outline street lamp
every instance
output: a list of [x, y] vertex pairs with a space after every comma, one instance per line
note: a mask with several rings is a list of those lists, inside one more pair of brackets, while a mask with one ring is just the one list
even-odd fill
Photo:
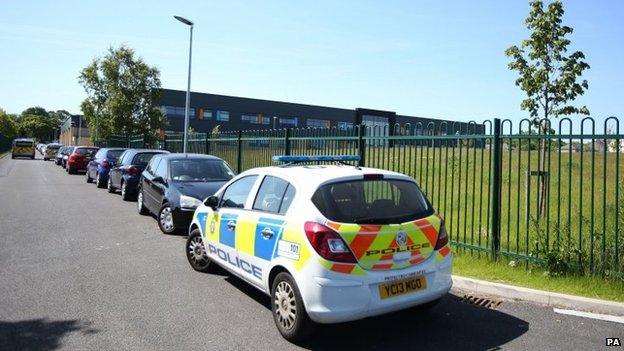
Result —
[[190, 96], [191, 69], [192, 45], [193, 27], [194, 23], [185, 18], [178, 16], [174, 16], [174, 18], [183, 23], [190, 26], [190, 34], [189, 53], [188, 74], [187, 89], [186, 93], [185, 114], [184, 130], [183, 151], [185, 154], [187, 151], [188, 131], [189, 127]]

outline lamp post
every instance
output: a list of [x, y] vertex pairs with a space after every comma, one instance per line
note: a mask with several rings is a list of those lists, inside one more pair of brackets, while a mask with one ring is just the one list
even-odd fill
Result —
[[184, 129], [183, 148], [183, 152], [187, 154], [187, 146], [188, 136], [189, 122], [190, 100], [190, 93], [191, 71], [192, 43], [193, 29], [194, 23], [187, 19], [180, 16], [174, 16], [174, 18], [183, 23], [190, 26], [190, 34], [189, 53], [188, 74], [187, 89], [186, 93], [185, 114]]

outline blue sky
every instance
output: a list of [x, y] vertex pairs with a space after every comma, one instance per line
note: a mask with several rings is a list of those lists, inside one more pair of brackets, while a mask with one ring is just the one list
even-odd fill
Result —
[[[0, 7], [0, 78], [0, 107], [15, 114], [33, 105], [79, 113], [79, 104], [86, 94], [76, 80], [80, 70], [95, 57], [103, 55], [110, 45], [127, 44], [149, 63], [160, 68], [163, 88], [186, 89], [188, 28], [172, 18], [175, 13], [195, 21], [192, 90], [204, 92], [348, 108], [363, 107], [395, 111], [400, 114], [439, 118], [479, 121], [494, 117], [518, 119], [527, 115], [518, 108], [524, 94], [513, 84], [517, 74], [508, 70], [504, 49], [528, 36], [522, 24], [528, 10], [528, 2], [517, 0], [455, 1], [125, 1], [3, 1]], [[589, 91], [577, 101], [588, 106], [595, 117], [624, 114], [624, 76], [622, 66], [624, 51], [624, 2], [619, 0], [565, 0], [566, 13], [564, 22], [574, 28], [572, 49], [583, 49], [592, 68], [584, 75], [591, 85]]]

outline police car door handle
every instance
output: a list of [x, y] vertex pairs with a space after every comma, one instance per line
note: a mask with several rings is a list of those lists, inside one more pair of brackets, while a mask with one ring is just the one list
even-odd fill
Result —
[[228, 221], [227, 225], [228, 229], [232, 231], [235, 230], [236, 226], [236, 222], [232, 220], [231, 220], [229, 221]]
[[274, 233], [270, 228], [266, 228], [261, 231], [261, 233], [262, 237], [266, 240], [270, 239], [274, 234]]

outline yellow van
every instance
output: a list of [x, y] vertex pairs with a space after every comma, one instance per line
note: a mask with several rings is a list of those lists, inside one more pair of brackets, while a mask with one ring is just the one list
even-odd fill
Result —
[[28, 157], [34, 160], [35, 156], [35, 143], [33, 139], [21, 138], [13, 140], [12, 147], [12, 158], [21, 157]]

